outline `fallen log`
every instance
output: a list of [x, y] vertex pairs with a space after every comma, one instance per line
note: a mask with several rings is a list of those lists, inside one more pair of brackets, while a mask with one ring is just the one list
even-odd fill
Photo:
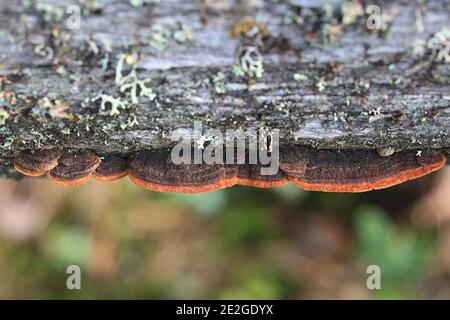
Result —
[[[0, 158], [3, 176], [13, 177], [12, 161], [22, 150], [38, 150], [55, 146], [70, 150], [88, 149], [99, 155], [117, 155], [125, 157], [144, 150], [169, 148], [177, 143], [170, 138], [173, 132], [193, 134], [195, 121], [201, 121], [204, 130], [212, 128], [224, 132], [228, 129], [280, 129], [280, 145], [297, 145], [320, 150], [406, 150], [423, 151], [431, 149], [444, 152], [450, 147], [450, 75], [447, 26], [450, 16], [448, 2], [435, 0], [424, 3], [409, 1], [335, 1], [333, 6], [325, 6], [319, 1], [148, 1], [134, 2], [126, 0], [82, 1], [57, 0], [35, 1], [0, 0]], [[379, 29], [369, 29], [367, 8], [374, 3], [381, 9], [383, 23]], [[80, 13], [78, 29], [76, 12], [77, 5]]]

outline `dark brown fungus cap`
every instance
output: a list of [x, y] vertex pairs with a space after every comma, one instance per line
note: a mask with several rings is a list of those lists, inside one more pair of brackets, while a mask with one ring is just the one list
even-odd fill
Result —
[[232, 186], [236, 183], [237, 166], [231, 165], [182, 164], [178, 165], [174, 164], [170, 158], [170, 150], [153, 150], [140, 152], [133, 157], [129, 163], [130, 172], [129, 173], [130, 179], [139, 186], [155, 191], [164, 192], [193, 193], [199, 193], [212, 191]]
[[446, 158], [441, 153], [433, 152], [426, 152], [417, 157], [416, 152], [408, 151], [399, 152], [389, 157], [381, 157], [374, 151], [343, 151], [339, 152], [332, 150], [319, 150], [310, 152], [308, 165], [303, 176], [299, 178], [293, 177], [288, 178], [305, 190], [332, 192], [362, 192], [390, 187], [412, 179], [420, 177], [437, 170], [444, 166], [446, 162]]
[[61, 156], [61, 150], [57, 149], [44, 149], [39, 151], [25, 151], [21, 152], [19, 156], [14, 160], [14, 166], [17, 171], [27, 176], [35, 177], [44, 175], [44, 174], [52, 169], [57, 166], [59, 157]]
[[255, 164], [253, 165], [245, 164], [239, 166], [237, 177], [237, 184], [241, 185], [254, 187], [261, 188], [270, 188], [282, 186], [288, 183], [287, 177], [281, 170], [277, 170], [277, 173], [272, 175], [262, 175], [261, 172], [262, 166]]
[[58, 166], [51, 170], [47, 175], [49, 180], [61, 186], [77, 186], [86, 183], [100, 164], [101, 161], [99, 157], [90, 151], [79, 151], [74, 153], [64, 152], [58, 161]]
[[280, 169], [287, 175], [293, 177], [302, 177], [304, 174], [309, 160], [309, 156], [310, 150], [304, 147], [298, 146], [290, 146], [288, 147], [284, 147], [280, 148]]
[[94, 175], [95, 178], [100, 181], [112, 181], [120, 179], [128, 175], [128, 165], [127, 160], [116, 156], [111, 155], [107, 156], [101, 158], [101, 163], [95, 172]]

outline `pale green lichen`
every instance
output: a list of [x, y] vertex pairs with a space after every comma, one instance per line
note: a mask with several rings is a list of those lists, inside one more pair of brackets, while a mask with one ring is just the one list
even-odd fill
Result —
[[225, 82], [225, 75], [223, 72], [219, 72], [213, 77], [213, 81], [215, 92], [218, 94], [224, 94], [226, 93]]
[[139, 124], [139, 123], [136, 116], [134, 114], [130, 114], [130, 116], [128, 118], [126, 123], [122, 123], [120, 126], [121, 129], [124, 130], [128, 128], [130, 128], [134, 127], [134, 126]]
[[21, 3], [21, 4], [23, 8], [27, 8], [27, 9], [32, 7], [33, 3], [33, 0], [22, 0]]
[[65, 135], [70, 135], [71, 131], [70, 128], [64, 127], [66, 128], [61, 129], [61, 130], [60, 132]]
[[438, 32], [428, 41], [427, 46], [431, 51], [431, 56], [435, 62], [442, 63], [450, 63], [450, 28], [445, 27]]
[[350, 1], [348, 2], [344, 2], [341, 6], [342, 16], [343, 14], [342, 23], [345, 25], [350, 25], [355, 23], [359, 20], [358, 19], [364, 16], [364, 9], [361, 3], [357, 1]]
[[190, 26], [183, 24], [181, 24], [178, 30], [175, 30], [173, 34], [173, 38], [178, 42], [181, 43], [185, 43], [192, 40], [193, 38], [192, 32], [192, 28]]
[[328, 83], [324, 80], [326, 79], [321, 78], [316, 84], [316, 88], [317, 88], [319, 92], [323, 92], [328, 86]]
[[245, 73], [242, 68], [239, 64], [234, 64], [236, 65], [233, 65], [232, 71], [234, 75], [238, 77], [242, 77], [245, 76]]
[[139, 97], [146, 97], [152, 101], [156, 98], [156, 95], [150, 87], [147, 87], [147, 84], [151, 82], [151, 78], [148, 78], [140, 80], [134, 68], [130, 73], [130, 74], [122, 78], [120, 84], [120, 92], [129, 92], [131, 96], [131, 101], [134, 105], [139, 103]]
[[422, 33], [425, 31], [424, 23], [423, 18], [422, 11], [420, 7], [417, 7], [415, 10], [415, 24], [417, 32]]
[[162, 52], [167, 49], [168, 45], [169, 46], [171, 34], [170, 30], [165, 28], [164, 26], [157, 24], [159, 25], [154, 25], [151, 29], [150, 37], [149, 41], [149, 45], [155, 49], [160, 52]]
[[450, 63], [450, 28], [445, 27], [438, 32], [433, 35], [428, 41], [421, 39], [416, 39], [415, 43], [411, 49], [411, 53], [414, 58], [419, 59], [427, 59], [430, 61], [438, 63]]
[[80, 1], [84, 7], [84, 14], [87, 15], [91, 12], [97, 12], [101, 10], [102, 6], [100, 0], [86, 0], [82, 1], [80, 0]]
[[239, 49], [236, 63], [233, 67], [233, 73], [237, 76], [242, 76], [246, 75], [251, 78], [262, 78], [264, 73], [263, 59], [257, 47], [253, 46], [245, 46]]
[[168, 26], [160, 24], [153, 25], [150, 31], [148, 42], [151, 47], [155, 49], [159, 52], [165, 51], [169, 46], [172, 39], [179, 43], [184, 43], [192, 41], [193, 37], [192, 28], [185, 24], [179, 23], [174, 26]]
[[86, 132], [90, 132], [90, 124], [94, 119], [95, 117], [92, 115], [88, 114], [84, 114], [84, 115], [79, 114], [75, 116], [78, 118], [78, 126], [83, 129], [83, 125]]
[[12, 145], [14, 142], [14, 138], [12, 137], [8, 137], [4, 140], [6, 141], [1, 145], [2, 149], [6, 149], [10, 150]]
[[183, 98], [187, 100], [191, 100], [192, 98], [192, 92], [188, 91], [186, 91], [185, 93], [184, 91]]
[[4, 126], [6, 122], [6, 121], [9, 117], [9, 113], [5, 110], [6, 109], [0, 108], [0, 126]]
[[119, 115], [120, 113], [120, 109], [127, 109], [128, 107], [128, 102], [123, 100], [119, 98], [116, 98], [112, 96], [104, 94], [101, 94], [91, 100], [94, 101], [101, 100], [100, 109], [101, 111], [105, 111], [109, 108], [110, 108], [109, 115], [112, 116]]
[[293, 11], [289, 10], [287, 11], [286, 11], [283, 17], [283, 23], [287, 25], [290, 25], [296, 22], [297, 16]]
[[116, 85], [120, 85], [122, 80], [123, 75], [122, 74], [123, 67], [126, 57], [123, 53], [121, 56], [120, 54], [118, 61], [115, 72], [115, 83]]
[[102, 131], [107, 134], [109, 134], [109, 133], [114, 131], [115, 129], [115, 125], [111, 123], [108, 123], [102, 126]]
[[129, 3], [134, 6], [137, 7], [143, 6], [145, 4], [159, 3], [161, 1], [159, 0], [129, 0]]
[[54, 51], [51, 47], [40, 44], [34, 47], [34, 50], [33, 50], [35, 54], [41, 57], [49, 59], [53, 57], [54, 55]]
[[289, 109], [292, 103], [289, 101], [284, 101], [282, 102], [276, 103], [274, 106], [275, 110], [279, 112], [282, 112], [285, 116], [289, 116], [290, 112], [290, 110]]
[[36, 10], [40, 12], [41, 12], [42, 16], [43, 19], [48, 22], [61, 22], [64, 17], [64, 11], [60, 8], [59, 8], [54, 5], [48, 3], [42, 2], [37, 2], [35, 5]]
[[[146, 97], [152, 101], [156, 99], [156, 95], [148, 85], [151, 81], [151, 78], [139, 79], [135, 66], [135, 65], [138, 60], [138, 54], [123, 54], [119, 56], [116, 68], [115, 77], [115, 82], [118, 89], [122, 94], [126, 94], [126, 98], [116, 97], [106, 94], [101, 94], [90, 100], [92, 101], [96, 101], [100, 100], [100, 111], [104, 113], [106, 112], [109, 116], [115, 116], [120, 115], [121, 110], [128, 109], [132, 104], [137, 105], [140, 97]], [[127, 128], [132, 127], [139, 124], [135, 115], [130, 115], [126, 123], [121, 123], [121, 127], [123, 130]], [[128, 75], [123, 76], [123, 69], [125, 63], [134, 65]], [[111, 126], [103, 126], [103, 131], [106, 132], [111, 129]]]
[[306, 74], [300, 73], [294, 73], [293, 76], [294, 80], [299, 82], [308, 80], [308, 76], [304, 75]]
[[[363, 4], [358, 0], [342, 0], [338, 1], [326, 1], [322, 7], [309, 8], [307, 7], [301, 7], [294, 5], [292, 9], [285, 12], [283, 19], [284, 24], [296, 24], [302, 28], [309, 36], [309, 41], [315, 41], [320, 40], [324, 44], [335, 43], [338, 38], [341, 37], [344, 31], [351, 26], [357, 24], [364, 19], [365, 15]], [[314, 34], [321, 37], [310, 37]]]
[[151, 78], [139, 79], [139, 78], [135, 69], [132, 70], [127, 76], [123, 77], [122, 71], [124, 63], [126, 60], [126, 55], [120, 55], [118, 63], [116, 69], [115, 81], [119, 88], [121, 93], [129, 92], [131, 96], [131, 101], [134, 105], [139, 103], [139, 97], [146, 97], [152, 101], [156, 98], [156, 95], [151, 88], [146, 85], [151, 82]]
[[416, 39], [412, 48], [411, 49], [411, 53], [414, 58], [419, 59], [425, 56], [426, 52], [426, 46], [427, 42], [425, 40], [421, 39]]

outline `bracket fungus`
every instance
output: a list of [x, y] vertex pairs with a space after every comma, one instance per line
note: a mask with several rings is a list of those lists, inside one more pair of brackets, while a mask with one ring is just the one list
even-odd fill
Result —
[[215, 164], [211, 165], [203, 164], [186, 164], [176, 165], [170, 159], [170, 151], [166, 150], [155, 150], [153, 151], [144, 151], [137, 154], [132, 158], [129, 164], [130, 169], [129, 176], [132, 181], [140, 186], [154, 191], [167, 192], [194, 193], [201, 193], [234, 186], [237, 169], [234, 165], [223, 165]]
[[101, 158], [90, 151], [63, 152], [58, 149], [47, 149], [36, 152], [24, 151], [13, 161], [16, 170], [28, 176], [40, 176], [46, 173], [49, 180], [63, 186], [76, 186], [87, 182], [92, 175], [99, 181], [110, 181], [119, 179], [128, 175], [133, 182], [144, 188], [161, 192], [196, 193], [208, 192], [237, 185], [242, 185], [263, 188], [279, 187], [291, 181], [301, 188], [307, 190], [329, 192], [363, 192], [390, 187], [412, 179], [418, 178], [441, 168], [446, 164], [447, 158], [443, 153], [436, 151], [426, 151], [419, 153], [412, 151], [401, 151], [388, 156], [380, 156], [376, 150], [315, 150], [300, 146], [281, 147], [279, 163], [280, 168], [274, 175], [262, 175], [262, 164], [244, 164], [236, 159], [233, 164], [173, 164], [170, 149], [141, 151], [132, 156], [128, 161], [117, 156], [109, 155]]
[[114, 181], [122, 178], [128, 175], [128, 164], [126, 160], [117, 156], [109, 155], [101, 158], [101, 162], [94, 174], [95, 179], [101, 181]]
[[261, 166], [256, 164], [254, 165], [244, 164], [240, 165], [236, 164], [188, 164], [176, 165], [171, 162], [170, 157], [170, 151], [146, 151], [136, 154], [130, 162], [130, 179], [138, 185], [151, 190], [166, 192], [197, 193], [207, 192], [230, 187], [236, 185], [242, 185], [263, 188], [279, 187], [288, 183], [286, 175], [280, 170], [274, 175], [260, 175]]
[[99, 157], [90, 151], [79, 151], [72, 153], [66, 152], [62, 154], [58, 161], [58, 165], [47, 173], [47, 176], [50, 181], [62, 186], [76, 186], [81, 185], [87, 182], [95, 171], [99, 166], [101, 161]]
[[275, 175], [262, 175], [261, 172], [262, 165], [254, 165], [244, 164], [239, 166], [236, 184], [253, 187], [262, 188], [268, 188], [279, 187], [287, 184], [288, 180], [286, 174], [279, 169]]
[[381, 157], [374, 151], [365, 150], [357, 151], [348, 151], [318, 150], [308, 152], [308, 163], [302, 175], [301, 171], [304, 167], [304, 153], [298, 160], [300, 164], [299, 169], [300, 174], [290, 175], [289, 179], [301, 188], [306, 190], [330, 192], [363, 192], [381, 189], [393, 186], [412, 179], [418, 178], [439, 169], [445, 165], [446, 159], [442, 153], [430, 151], [418, 156], [412, 151], [405, 151], [396, 153], [389, 157]]
[[310, 150], [307, 148], [299, 146], [291, 146], [289, 147], [283, 147], [280, 151], [280, 158], [279, 165], [281, 170], [287, 175], [291, 177], [302, 177], [304, 174], [309, 161], [309, 156]]
[[41, 176], [43, 175], [57, 166], [59, 157], [61, 156], [61, 150], [57, 149], [43, 149], [43, 150], [31, 152], [32, 151], [24, 151], [20, 153], [18, 157], [14, 161], [14, 167], [16, 170], [24, 175], [34, 177]]

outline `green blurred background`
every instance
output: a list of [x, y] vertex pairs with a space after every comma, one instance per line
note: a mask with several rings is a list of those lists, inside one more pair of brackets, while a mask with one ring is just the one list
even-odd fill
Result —
[[[44, 179], [24, 179], [19, 182], [8, 180], [0, 181], [0, 299], [30, 298], [83, 299], [87, 298], [164, 299], [373, 299], [450, 298], [450, 171], [447, 167], [436, 174], [391, 189], [361, 194], [332, 194], [305, 192], [292, 185], [277, 189], [263, 190], [239, 187], [198, 195], [160, 194], [139, 188], [126, 179], [110, 183], [92, 181], [83, 187], [63, 188], [52, 185]], [[82, 272], [82, 290], [68, 290], [66, 286], [66, 267], [73, 264], [80, 265]], [[369, 290], [366, 286], [368, 265], [378, 265], [381, 269], [381, 290]]]

